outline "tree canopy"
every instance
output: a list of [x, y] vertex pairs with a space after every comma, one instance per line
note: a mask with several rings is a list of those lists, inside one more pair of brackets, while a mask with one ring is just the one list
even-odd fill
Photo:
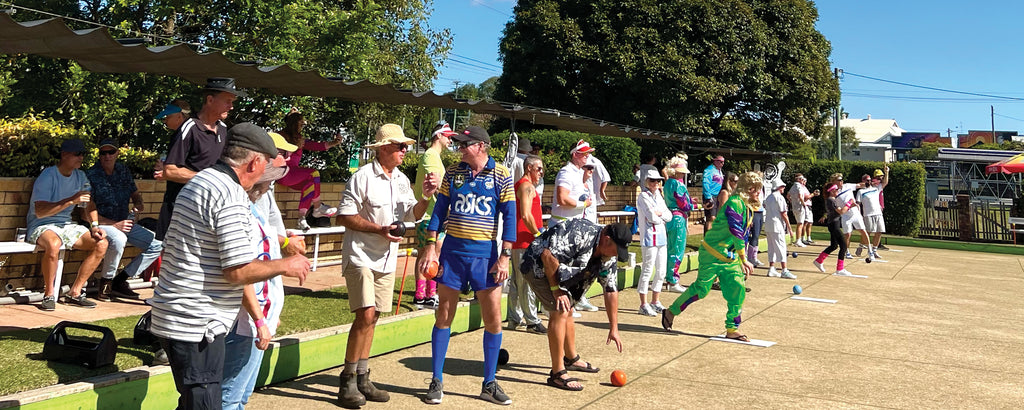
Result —
[[814, 27], [818, 14], [813, 2], [805, 0], [520, 0], [514, 10], [515, 19], [507, 24], [499, 49], [504, 67], [496, 92], [496, 99], [555, 108], [642, 127], [713, 137], [747, 146], [782, 151], [795, 150], [806, 143], [806, 135], [820, 135], [829, 113], [839, 97], [839, 86], [829, 67], [830, 44]]
[[[162, 0], [76, 1], [25, 0], [17, 5], [110, 26], [113, 36], [147, 38], [150, 45], [169, 45], [173, 39], [191, 44], [200, 52], [224, 52], [229, 59], [265, 65], [288, 64], [298, 69], [319, 69], [323, 75], [366, 80], [407, 89], [428, 90], [437, 73], [437, 63], [447, 55], [451, 42], [448, 30], [434, 31], [425, 26], [432, 0], [353, 0], [337, 1], [291, 0], [214, 0], [207, 2], [186, 2]], [[198, 111], [200, 87], [176, 78], [145, 74], [110, 74], [89, 72], [69, 61], [22, 55], [8, 55], [0, 59], [0, 117], [19, 117], [39, 112], [83, 131], [92, 138], [115, 137], [128, 144], [162, 150], [171, 134], [151, 118], [171, 99], [183, 97]], [[379, 124], [412, 119], [424, 109], [414, 107], [344, 102], [337, 99], [277, 96], [258, 89], [249, 91], [250, 98], [238, 101], [229, 121], [253, 121], [270, 128], [283, 128], [282, 118], [292, 106], [304, 112], [309, 123], [306, 133], [316, 139], [346, 123], [364, 141]], [[321, 171], [329, 181], [332, 173], [347, 173], [346, 152], [335, 150]], [[51, 17], [20, 9], [13, 17], [22, 21]], [[406, 130], [418, 134], [414, 126], [424, 121], [410, 120]], [[96, 27], [67, 20], [76, 29]], [[322, 154], [311, 153], [311, 160]]]

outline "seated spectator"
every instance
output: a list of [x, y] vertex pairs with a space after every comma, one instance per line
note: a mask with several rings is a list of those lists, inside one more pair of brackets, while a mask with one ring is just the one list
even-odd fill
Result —
[[277, 183], [299, 191], [301, 195], [298, 210], [300, 214], [300, 228], [307, 229], [305, 218], [310, 209], [313, 209], [313, 216], [317, 218], [326, 217], [331, 218], [337, 213], [337, 209], [321, 202], [320, 195], [320, 175], [317, 170], [298, 166], [304, 150], [313, 151], [326, 151], [342, 142], [342, 134], [335, 134], [335, 140], [327, 142], [321, 142], [308, 140], [302, 135], [302, 131], [306, 124], [303, 114], [293, 109], [285, 118], [285, 127], [280, 133], [290, 143], [295, 145], [299, 148], [291, 155], [287, 162], [289, 172]]
[[90, 228], [72, 222], [71, 213], [75, 206], [86, 207], [91, 198], [89, 182], [85, 174], [80, 169], [85, 151], [85, 144], [79, 139], [65, 140], [61, 146], [60, 162], [55, 166], [45, 168], [34, 182], [27, 219], [27, 242], [36, 244], [44, 250], [41, 267], [45, 288], [40, 308], [46, 311], [54, 311], [59, 284], [54, 283], [61, 249], [77, 249], [89, 251], [87, 257], [81, 262], [77, 276], [63, 302], [91, 309], [97, 305], [86, 298], [83, 287], [99, 264], [107, 248], [104, 231], [99, 228], [95, 207], [87, 206], [83, 219], [90, 221]]
[[[106, 233], [108, 246], [101, 268], [102, 277], [97, 299], [107, 301], [114, 297], [128, 299], [139, 299], [139, 294], [133, 291], [126, 279], [137, 277], [160, 256], [162, 249], [162, 242], [155, 239], [155, 233], [135, 223], [135, 217], [145, 209], [142, 194], [138, 191], [131, 173], [123, 163], [117, 161], [119, 150], [118, 143], [113, 139], [103, 139], [99, 151], [99, 162], [86, 172], [95, 195], [93, 202], [97, 211], [101, 229]], [[117, 271], [126, 243], [144, 250], [121, 271]]]

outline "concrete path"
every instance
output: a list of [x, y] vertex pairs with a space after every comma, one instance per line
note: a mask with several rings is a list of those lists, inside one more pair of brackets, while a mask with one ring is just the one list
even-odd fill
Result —
[[[638, 316], [636, 289], [627, 289], [620, 294], [620, 332], [625, 345], [622, 354], [605, 344], [607, 325], [606, 312], [584, 313], [577, 323], [577, 342], [583, 357], [603, 369], [597, 374], [571, 374], [586, 379], [584, 392], [565, 392], [544, 385], [550, 363], [545, 336], [506, 330], [503, 345], [511, 354], [510, 366], [501, 367], [497, 378], [517, 408], [673, 409], [678, 408], [874, 408], [1017, 408], [1023, 403], [1024, 339], [1017, 329], [1024, 316], [1024, 268], [1021, 257], [911, 248], [881, 253], [890, 263], [850, 261], [847, 269], [868, 279], [843, 278], [819, 273], [810, 264], [821, 245], [800, 249], [800, 256], [789, 261], [799, 280], [767, 278], [762, 268], [747, 283], [754, 290], [747, 295], [741, 330], [752, 338], [778, 342], [774, 347], [762, 348], [707, 340], [724, 330], [725, 303], [717, 291], [676, 318], [676, 334], [662, 331], [659, 318]], [[421, 408], [430, 373], [430, 345], [426, 344], [370, 359], [373, 378], [392, 395], [391, 403], [371, 403], [363, 408]], [[496, 407], [477, 398], [480, 388], [482, 330], [452, 337], [446, 368], [444, 408]], [[248, 409], [335, 409], [339, 369], [333, 369], [260, 390], [252, 398]], [[835, 305], [790, 299], [792, 285], [801, 284], [805, 296], [839, 300]], [[630, 381], [624, 388], [612, 387], [608, 382], [612, 369], [624, 369]], [[677, 294], [662, 294], [666, 306]], [[694, 280], [694, 273], [683, 276], [684, 284]], [[835, 257], [825, 263], [834, 267]], [[602, 306], [600, 296], [592, 301]]]

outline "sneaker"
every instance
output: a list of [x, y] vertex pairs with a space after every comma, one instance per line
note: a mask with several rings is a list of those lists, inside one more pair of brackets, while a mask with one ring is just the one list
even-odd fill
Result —
[[545, 326], [541, 323], [536, 323], [538, 324], [528, 325], [526, 327], [526, 331], [532, 333], [538, 334], [542, 334], [542, 335], [547, 333], [547, 330]]
[[794, 274], [788, 269], [784, 269], [781, 273], [781, 278], [790, 279], [797, 279], [797, 276]]
[[47, 311], [54, 311], [55, 309], [56, 300], [54, 296], [45, 296], [42, 300], [40, 305], [40, 309]]
[[814, 262], [813, 260], [813, 264], [820, 272], [824, 273], [827, 271], [826, 270], [823, 264], [815, 260]]
[[871, 258], [876, 259], [881, 259], [876, 250], [876, 252], [873, 252], [870, 254]]
[[815, 243], [812, 239], [809, 238], [802, 241], [806, 244], [811, 245]]
[[680, 293], [684, 293], [686, 290], [688, 288], [677, 283], [671, 286], [668, 290], [669, 292]]
[[430, 404], [440, 404], [442, 401], [444, 395], [443, 390], [443, 385], [442, 381], [436, 378], [432, 378], [428, 389], [425, 401]]
[[306, 222], [305, 218], [300, 218], [297, 224], [299, 230], [305, 231], [309, 230], [311, 228], [307, 221]]
[[807, 244], [799, 240], [795, 243], [795, 246], [800, 247], [807, 247]]
[[651, 308], [656, 312], [654, 313], [660, 314], [666, 307], [661, 304], [660, 300], [652, 304], [650, 304]]
[[117, 298], [137, 300], [140, 299], [140, 295], [133, 290], [126, 280], [118, 280], [115, 278], [110, 284], [109, 295]]
[[480, 396], [483, 399], [498, 404], [505, 405], [509, 405], [513, 402], [505, 393], [502, 388], [498, 385], [496, 381], [490, 381], [483, 386]]
[[863, 245], [859, 245], [855, 252], [857, 257], [860, 257], [866, 247]]
[[765, 264], [759, 260], [755, 258], [754, 260], [753, 258], [752, 265], [756, 268], [758, 268], [764, 266]]
[[506, 324], [505, 330], [514, 331], [522, 324], [518, 323], [509, 322], [507, 326]]
[[97, 305], [95, 302], [88, 300], [84, 292], [80, 292], [78, 296], [71, 296], [70, 293], [65, 296], [64, 301], [65, 304], [70, 304], [77, 305], [84, 308], [93, 308]]
[[582, 311], [595, 312], [599, 310], [599, 308], [593, 305], [589, 302], [587, 298], [583, 298], [577, 302], [575, 306], [576, 310]]
[[169, 365], [169, 359], [164, 349], [161, 348], [154, 352], [154, 357], [151, 366], [158, 366]]
[[846, 253], [846, 257], [845, 259], [851, 260], [855, 258], [853, 256], [849, 251]]
[[415, 309], [419, 310], [426, 309], [432, 309], [437, 308], [432, 298], [414, 298], [413, 304]]
[[100, 279], [98, 286], [98, 290], [96, 295], [96, 299], [102, 301], [108, 302], [112, 300], [111, 295], [111, 286], [112, 281], [109, 279]]
[[655, 316], [657, 315], [654, 311], [649, 304], [643, 304], [638, 310], [638, 314], [644, 316]]
[[325, 217], [329, 218], [334, 216], [338, 211], [336, 207], [331, 207], [324, 203], [321, 203], [321, 205], [313, 211], [312, 215], [316, 218], [320, 218]]
[[767, 274], [767, 277], [781, 277], [781, 274], [777, 271], [775, 267], [770, 267]]
[[572, 315], [573, 318], [582, 318], [582, 314], [574, 309]]
[[886, 251], [891, 250], [883, 244], [879, 244], [876, 248], [876, 250], [881, 250]]
[[839, 276], [852, 276], [852, 273], [845, 269], [843, 269], [835, 272], [834, 275]]

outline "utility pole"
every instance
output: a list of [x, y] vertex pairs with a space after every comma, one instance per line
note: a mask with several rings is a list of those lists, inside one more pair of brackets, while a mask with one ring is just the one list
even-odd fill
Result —
[[[457, 126], [457, 117], [458, 111], [456, 108], [453, 112], [453, 120], [451, 126], [454, 130]], [[454, 88], [455, 86], [454, 93], [454, 98], [458, 100], [458, 94], [460, 81], [454, 81]]]
[[992, 134], [992, 142], [997, 144], [1000, 142], [998, 141], [997, 141], [994, 124], [994, 105], [990, 105], [991, 126]]
[[[834, 117], [835, 117], [834, 123], [836, 138], [836, 159], [842, 161], [842, 145], [840, 125], [841, 107], [840, 103], [841, 99], [841, 89], [840, 91], [840, 98], [837, 99], [837, 104], [836, 104]], [[838, 68], [834, 68], [834, 74], [838, 84], [840, 74], [842, 70]]]

